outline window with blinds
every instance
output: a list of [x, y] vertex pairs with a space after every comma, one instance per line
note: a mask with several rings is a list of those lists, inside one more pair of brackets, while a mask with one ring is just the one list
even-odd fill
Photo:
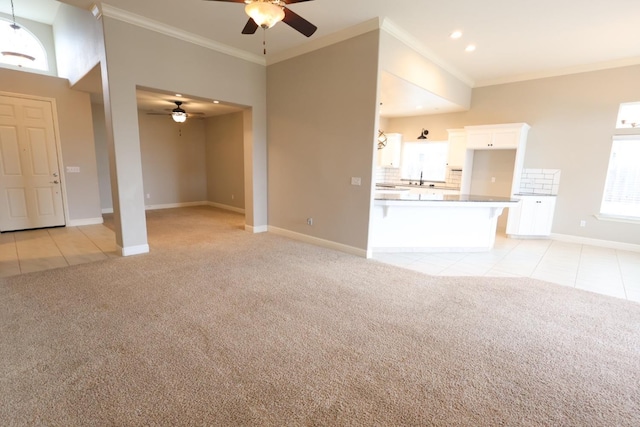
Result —
[[600, 211], [601, 215], [618, 218], [640, 220], [640, 135], [629, 135], [627, 136], [615, 136], [613, 140], [603, 198]]

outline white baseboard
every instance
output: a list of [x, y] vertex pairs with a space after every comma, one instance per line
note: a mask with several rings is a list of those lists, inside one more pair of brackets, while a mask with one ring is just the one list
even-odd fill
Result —
[[143, 245], [132, 246], [126, 247], [120, 247], [118, 246], [120, 253], [123, 257], [141, 254], [149, 253], [150, 249], [148, 243]]
[[71, 220], [71, 218], [66, 225], [66, 226], [71, 227], [90, 225], [103, 224], [103, 218], [101, 217], [97, 217], [93, 218], [88, 218]]
[[164, 204], [152, 205], [145, 205], [145, 210], [153, 210], [170, 209], [175, 208], [186, 207], [201, 206], [208, 205], [208, 202], [204, 201], [199, 201], [195, 202], [184, 202]]
[[268, 226], [268, 231], [278, 235], [311, 244], [343, 252], [362, 257], [367, 258], [367, 250], [354, 247], [323, 239], [303, 234], [280, 228], [271, 226]]
[[268, 230], [268, 226], [258, 226], [256, 227], [245, 224], [245, 231], [247, 231], [251, 233], [260, 233], [267, 232]]
[[218, 208], [242, 214], [245, 214], [245, 209], [240, 208], [228, 205], [227, 205], [209, 201], [204, 203], [209, 206]]
[[550, 236], [551, 239], [564, 242], [588, 245], [628, 251], [636, 252], [640, 252], [640, 245], [621, 242], [612, 241], [588, 238], [570, 235], [552, 233]]

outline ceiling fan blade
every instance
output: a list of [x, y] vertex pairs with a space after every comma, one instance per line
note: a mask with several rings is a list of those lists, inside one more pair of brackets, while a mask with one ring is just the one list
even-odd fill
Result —
[[284, 22], [301, 33], [307, 37], [311, 37], [317, 29], [317, 27], [308, 21], [289, 9], [284, 7], [285, 16], [282, 22]]
[[242, 31], [242, 34], [253, 34], [257, 31], [258, 26], [252, 18], [249, 18], [249, 19], [246, 24]]

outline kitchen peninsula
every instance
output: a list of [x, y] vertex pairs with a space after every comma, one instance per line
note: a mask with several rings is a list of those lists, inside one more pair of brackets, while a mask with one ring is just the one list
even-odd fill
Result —
[[497, 220], [505, 208], [516, 205], [518, 201], [508, 198], [452, 194], [418, 194], [410, 192], [387, 193], [376, 192], [374, 199], [371, 222], [371, 248], [373, 252], [475, 252], [492, 250], [495, 242]]

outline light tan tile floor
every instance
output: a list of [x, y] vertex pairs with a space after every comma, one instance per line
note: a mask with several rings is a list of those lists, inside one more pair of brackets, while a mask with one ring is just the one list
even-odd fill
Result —
[[[472, 253], [375, 253], [373, 259], [432, 275], [451, 276], [479, 276], [530, 277], [553, 283], [640, 302], [640, 253], [548, 240], [525, 240], [511, 239], [498, 234], [494, 249], [488, 252]], [[114, 232], [102, 224], [86, 226], [45, 229], [4, 233], [0, 234], [0, 278], [8, 276], [118, 257]]]
[[114, 232], [103, 225], [88, 225], [90, 226], [55, 228], [10, 232], [0, 234], [0, 277], [4, 277], [107, 259], [118, 256]]
[[494, 249], [488, 252], [472, 253], [375, 253], [373, 259], [379, 261], [426, 273], [431, 275], [450, 276], [489, 276], [530, 277], [557, 284], [640, 302], [640, 253], [550, 240], [527, 240], [511, 239], [499, 234]]

